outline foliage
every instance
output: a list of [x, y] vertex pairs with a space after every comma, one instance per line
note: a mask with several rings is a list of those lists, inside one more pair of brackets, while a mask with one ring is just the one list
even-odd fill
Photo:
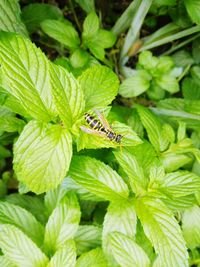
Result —
[[[175, 267], [200, 266], [200, 207], [200, 99], [199, 14], [200, 6], [199, 1], [147, 0], [128, 1], [126, 9], [120, 6], [120, 14], [116, 12], [114, 0], [100, 7], [97, 1], [72, 0], [66, 5], [58, 1], [45, 3], [7, 0], [0, 3], [0, 193], [0, 266], [68, 267], [127, 267], [131, 266], [146, 267]], [[168, 22], [162, 26], [158, 24], [163, 20]]]

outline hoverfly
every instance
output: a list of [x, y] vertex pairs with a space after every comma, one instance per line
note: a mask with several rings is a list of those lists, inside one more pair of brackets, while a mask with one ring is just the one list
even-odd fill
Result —
[[86, 112], [84, 115], [86, 121], [90, 127], [91, 128], [83, 127], [85, 126], [80, 126], [81, 129], [85, 132], [91, 134], [93, 134], [108, 138], [111, 141], [113, 141], [119, 144], [121, 143], [121, 140], [123, 136], [120, 134], [115, 133], [107, 121], [99, 111], [95, 110], [94, 111], [99, 119], [97, 119], [92, 115]]

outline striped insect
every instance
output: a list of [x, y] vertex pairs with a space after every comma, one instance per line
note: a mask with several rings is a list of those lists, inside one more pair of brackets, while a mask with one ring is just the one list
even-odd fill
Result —
[[85, 113], [85, 119], [88, 124], [91, 127], [89, 128], [83, 126], [79, 127], [85, 132], [91, 134], [97, 135], [108, 138], [111, 141], [113, 141], [119, 144], [121, 143], [121, 140], [123, 136], [120, 134], [115, 133], [107, 121], [99, 111], [95, 110], [96, 116], [97, 114], [98, 119], [95, 118], [95, 117], [88, 113]]

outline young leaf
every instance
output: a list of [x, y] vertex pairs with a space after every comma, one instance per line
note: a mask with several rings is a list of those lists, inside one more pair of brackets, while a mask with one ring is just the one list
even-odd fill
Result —
[[183, 235], [186, 241], [189, 248], [194, 249], [195, 247], [199, 247], [200, 243], [200, 210], [199, 206], [195, 205], [192, 207], [184, 211], [182, 219], [182, 223]]
[[144, 70], [139, 70], [141, 71], [137, 71], [135, 75], [124, 80], [120, 86], [119, 89], [119, 94], [123, 96], [124, 97], [135, 97], [147, 91], [150, 86], [150, 84], [151, 76]]
[[0, 225], [0, 247], [5, 256], [9, 258], [12, 262], [18, 266], [35, 267], [46, 267], [47, 263], [48, 263], [48, 259], [44, 253], [37, 247], [33, 241], [26, 236], [23, 232], [14, 226], [7, 224], [3, 224], [5, 225]]
[[108, 68], [107, 67], [98, 65], [91, 68], [85, 71], [78, 79], [82, 88], [84, 92], [86, 105], [85, 109], [88, 110], [94, 108], [102, 107], [106, 106], [110, 104], [117, 94], [119, 81], [118, 80], [117, 76]]
[[88, 13], [93, 12], [91, 11], [95, 11], [95, 7], [94, 0], [75, 0], [75, 2], [79, 4], [83, 10], [87, 12]]
[[3, 31], [14, 32], [19, 33], [25, 36], [28, 36], [28, 34], [25, 26], [21, 20], [20, 16], [21, 14], [20, 7], [18, 1], [19, 0], [8, 0], [4, 1], [0, 1], [0, 30]]
[[116, 41], [116, 37], [115, 34], [110, 31], [102, 29], [101, 28], [98, 32], [96, 37], [94, 39], [96, 44], [97, 42], [104, 48], [109, 48], [113, 46]]
[[109, 267], [109, 266], [101, 248], [97, 248], [81, 255], [78, 259], [76, 265], [76, 267]]
[[82, 156], [74, 156], [72, 162], [70, 166], [69, 176], [70, 176], [80, 185], [84, 188], [100, 197], [110, 201], [122, 199], [127, 198], [129, 193], [128, 188], [121, 177], [117, 173], [117, 172], [112, 169], [107, 165], [102, 162], [97, 160], [93, 158]]
[[92, 249], [101, 245], [101, 241], [102, 229], [99, 227], [92, 225], [80, 225], [77, 232], [76, 232], [74, 240], [75, 240], [77, 249], [77, 255], [81, 255], [81, 254], [86, 252]]
[[95, 12], [91, 12], [86, 18], [84, 21], [83, 26], [83, 40], [84, 38], [87, 43], [87, 39], [89, 39], [95, 36], [97, 33], [99, 29], [99, 19]]
[[169, 143], [169, 142], [164, 135], [162, 131], [162, 127], [160, 122], [154, 114], [146, 108], [145, 108], [141, 106], [138, 106], [136, 107], [143, 125], [146, 129], [148, 134], [148, 136], [152, 144], [157, 151], [162, 151], [166, 149]]
[[143, 226], [146, 235], [153, 245], [156, 253], [158, 254], [153, 266], [156, 267], [188, 267], [188, 255], [184, 240], [179, 226], [173, 215], [166, 207], [161, 201], [144, 197], [136, 200], [136, 208], [137, 214]]
[[26, 111], [29, 115], [36, 119], [45, 121], [47, 122], [51, 120], [51, 117], [55, 115], [55, 111], [53, 106], [52, 97], [50, 93], [50, 80], [48, 71], [49, 65], [48, 61], [45, 55], [29, 40], [24, 38], [20, 36], [9, 33], [2, 32], [0, 35], [0, 60], [2, 67], [2, 75], [5, 86], [6, 85], [5, 89], [13, 96], [19, 100], [21, 105]]
[[16, 265], [15, 264], [11, 262], [9, 258], [5, 256], [0, 256], [0, 266], [5, 267], [16, 267]]
[[72, 152], [72, 143], [71, 136], [68, 131], [64, 129], [59, 125], [55, 125], [43, 123], [35, 121], [30, 121], [25, 127], [19, 138], [15, 144], [14, 149], [14, 168], [17, 176], [19, 180], [27, 185], [29, 189], [38, 194], [50, 190], [48, 189], [56, 188], [58, 184], [60, 184], [66, 174], [70, 164]]
[[84, 110], [84, 96], [82, 90], [80, 86], [73, 76], [73, 75], [69, 73], [63, 68], [52, 64], [50, 70], [52, 89], [52, 94], [54, 98], [55, 105], [59, 115], [64, 125], [68, 128], [70, 128], [77, 119], [83, 114]]
[[47, 267], [74, 267], [76, 263], [76, 249], [74, 241], [67, 241], [64, 246], [63, 245], [60, 249], [59, 248], [51, 259]]
[[170, 74], [167, 74], [163, 75], [156, 79], [156, 82], [158, 86], [172, 94], [177, 93], [179, 90], [179, 84], [177, 79], [171, 75]]
[[63, 17], [62, 11], [56, 6], [55, 5], [40, 3], [33, 3], [35, 4], [30, 4], [25, 6], [22, 10], [22, 18], [26, 26], [30, 33], [34, 32], [35, 31], [39, 28], [41, 22], [48, 19], [62, 19]]
[[63, 246], [68, 240], [73, 239], [75, 234], [78, 229], [79, 222], [80, 218], [80, 210], [79, 205], [77, 199], [75, 195], [71, 193], [63, 199], [61, 204], [60, 204], [55, 208], [50, 216], [46, 225], [44, 242], [46, 250], [51, 254], [52, 254]]
[[43, 31], [48, 35], [62, 44], [64, 44], [67, 48], [72, 49], [78, 48], [80, 41], [78, 34], [74, 27], [65, 23], [61, 21], [55, 20], [51, 20], [49, 19], [44, 21], [40, 24]]
[[186, 7], [188, 13], [189, 13], [191, 20], [195, 23], [200, 24], [199, 11], [200, 13], [200, 2], [197, 0], [184, 0], [184, 3]]
[[123, 153], [123, 154], [119, 152], [114, 152], [114, 154], [121, 167], [122, 167], [124, 171], [127, 175], [129, 179], [130, 185], [134, 193], [136, 193], [138, 196], [140, 193], [144, 193], [144, 192], [146, 189], [148, 181], [146, 177], [144, 175], [142, 167], [140, 165], [137, 160], [135, 156], [128, 152], [129, 151], [124, 150]]
[[142, 248], [135, 242], [133, 238], [128, 237], [128, 236], [118, 232], [114, 232], [110, 234], [109, 235], [109, 245], [112, 253], [114, 257], [120, 266], [125, 267], [133, 267], [131, 266], [140, 267], [149, 267], [150, 265], [150, 261], [148, 257]]
[[35, 218], [31, 213], [20, 207], [6, 202], [0, 202], [0, 224], [9, 224], [13, 225], [17, 227], [21, 230], [28, 236], [37, 244], [40, 246], [42, 244], [43, 240], [44, 231], [43, 227]]
[[168, 196], [169, 197], [180, 197], [188, 195], [195, 193], [199, 191], [200, 185], [200, 177], [191, 172], [183, 171], [178, 171], [176, 172], [168, 173], [159, 181], [158, 190], [162, 192]]

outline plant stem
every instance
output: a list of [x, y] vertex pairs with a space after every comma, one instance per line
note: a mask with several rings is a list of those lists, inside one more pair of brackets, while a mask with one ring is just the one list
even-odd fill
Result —
[[77, 16], [75, 11], [74, 8], [72, 1], [73, 0], [69, 0], [69, 2], [71, 9], [72, 12], [77, 26], [80, 32], [82, 31], [82, 29]]

